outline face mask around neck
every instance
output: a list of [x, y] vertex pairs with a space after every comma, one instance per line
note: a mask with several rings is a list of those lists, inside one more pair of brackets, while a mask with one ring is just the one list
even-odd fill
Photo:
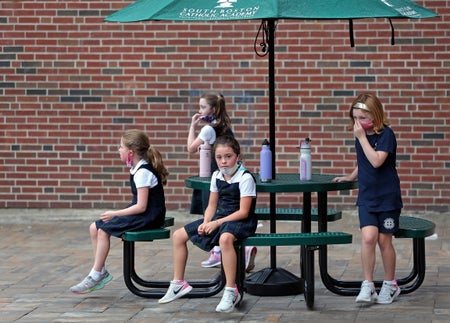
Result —
[[239, 165], [237, 162], [236, 165], [234, 167], [230, 168], [219, 168], [219, 169], [223, 176], [227, 175], [231, 175], [235, 173], [239, 166]]

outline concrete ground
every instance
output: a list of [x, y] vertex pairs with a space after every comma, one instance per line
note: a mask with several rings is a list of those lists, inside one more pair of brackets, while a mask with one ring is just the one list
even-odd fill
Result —
[[[410, 294], [402, 295], [392, 304], [366, 306], [355, 303], [354, 298], [332, 294], [322, 285], [320, 277], [316, 274], [315, 305], [313, 310], [307, 309], [302, 295], [286, 296], [267, 296], [263, 297], [245, 294], [241, 307], [231, 314], [220, 314], [215, 312], [215, 307], [220, 300], [222, 293], [208, 298], [189, 299], [185, 298], [163, 305], [158, 304], [156, 299], [148, 299], [135, 296], [125, 286], [122, 273], [122, 244], [120, 239], [113, 238], [107, 266], [114, 278], [104, 289], [85, 295], [76, 295], [69, 292], [69, 287], [79, 282], [89, 271], [92, 265], [92, 254], [88, 230], [88, 224], [100, 214], [100, 210], [19, 210], [1, 209], [0, 214], [0, 321], [5, 322], [215, 322], [434, 322], [450, 322], [450, 316], [450, 231], [450, 213], [419, 215], [436, 223], [437, 239], [426, 240], [427, 271], [424, 283], [418, 290]], [[342, 220], [329, 224], [329, 230], [349, 232], [354, 235], [352, 245], [329, 246], [329, 271], [338, 279], [360, 280], [361, 276], [359, 253], [360, 239], [358, 228], [358, 220], [354, 212], [344, 212]], [[172, 276], [172, 252], [171, 239], [147, 243], [138, 243], [137, 248], [137, 271], [148, 279], [170, 280]], [[190, 254], [185, 279], [209, 278], [219, 270], [200, 268], [200, 262], [207, 257], [206, 253], [190, 245]], [[299, 247], [277, 247], [277, 265], [299, 275]], [[409, 272], [412, 260], [410, 239], [397, 239], [395, 243], [397, 251], [397, 271], [399, 278]], [[259, 247], [256, 259], [256, 271], [269, 265], [269, 248]], [[168, 216], [175, 216], [176, 224], [172, 230], [195, 218], [182, 212], [169, 212]], [[288, 232], [300, 223], [279, 222], [276, 229], [280, 232]], [[381, 260], [378, 256], [376, 271], [376, 279], [382, 279]], [[262, 221], [261, 233], [268, 230], [268, 222]]]

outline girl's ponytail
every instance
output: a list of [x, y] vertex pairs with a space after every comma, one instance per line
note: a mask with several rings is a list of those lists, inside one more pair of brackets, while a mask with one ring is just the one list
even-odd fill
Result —
[[151, 146], [149, 146], [147, 153], [148, 161], [151, 165], [152, 167], [160, 177], [163, 185], [167, 185], [167, 180], [169, 173], [165, 166], [164, 165], [162, 157], [159, 151]]

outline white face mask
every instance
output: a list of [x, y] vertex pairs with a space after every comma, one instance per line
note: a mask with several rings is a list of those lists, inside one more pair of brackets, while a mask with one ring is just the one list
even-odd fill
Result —
[[223, 176], [224, 175], [231, 175], [235, 173], [239, 166], [237, 162], [234, 167], [230, 168], [219, 168], [219, 169]]

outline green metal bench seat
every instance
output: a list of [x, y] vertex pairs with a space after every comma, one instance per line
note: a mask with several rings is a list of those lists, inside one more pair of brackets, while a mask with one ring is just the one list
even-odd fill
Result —
[[[130, 291], [137, 296], [149, 298], [160, 298], [164, 296], [171, 281], [165, 281], [145, 280], [136, 273], [135, 266], [135, 243], [166, 239], [170, 238], [170, 230], [166, 228], [174, 225], [174, 217], [166, 217], [163, 228], [159, 228], [147, 230], [129, 232], [125, 232], [122, 237], [123, 247], [123, 272], [125, 284]], [[185, 297], [192, 298], [209, 297], [218, 293], [225, 287], [225, 281], [222, 269], [219, 273], [209, 280], [197, 281], [189, 281], [195, 289]]]
[[[238, 271], [237, 276], [238, 290], [240, 291], [242, 300], [244, 291], [251, 292], [252, 286], [245, 278], [245, 246], [306, 246], [306, 254], [304, 267], [303, 280], [298, 279], [298, 284], [303, 284], [303, 286], [283, 286], [284, 289], [291, 288], [294, 294], [299, 288], [303, 291], [307, 306], [311, 309], [314, 303], [314, 277], [315, 273], [314, 268], [314, 251], [320, 246], [331, 244], [347, 244], [352, 242], [352, 235], [347, 233], [339, 232], [312, 232], [310, 233], [258, 233], [243, 240], [236, 242], [238, 253]], [[283, 290], [285, 295], [289, 294], [289, 290]], [[267, 295], [273, 295], [271, 290]], [[257, 294], [264, 296], [264, 294]]]
[[[303, 221], [303, 208], [276, 208], [276, 217], [277, 221], [281, 220], [292, 221]], [[270, 220], [270, 208], [255, 208], [255, 214], [259, 220]], [[327, 221], [330, 222], [340, 220], [342, 217], [342, 211], [331, 209], [327, 209]], [[311, 221], [318, 221], [318, 208], [311, 208]]]
[[[399, 229], [394, 236], [396, 238], [411, 238], [413, 245], [413, 265], [411, 271], [407, 276], [396, 279], [401, 289], [401, 294], [407, 294], [412, 292], [419, 288], [423, 282], [426, 271], [425, 238], [434, 234], [435, 230], [435, 224], [428, 220], [420, 218], [408, 216], [400, 216]], [[323, 283], [331, 291], [337, 294], [347, 296], [356, 296], [359, 292], [361, 281], [340, 281], [333, 278], [329, 275], [326, 266], [326, 253], [323, 254], [319, 260], [321, 264], [321, 274]], [[379, 280], [374, 282], [377, 288], [380, 289], [383, 281]]]

